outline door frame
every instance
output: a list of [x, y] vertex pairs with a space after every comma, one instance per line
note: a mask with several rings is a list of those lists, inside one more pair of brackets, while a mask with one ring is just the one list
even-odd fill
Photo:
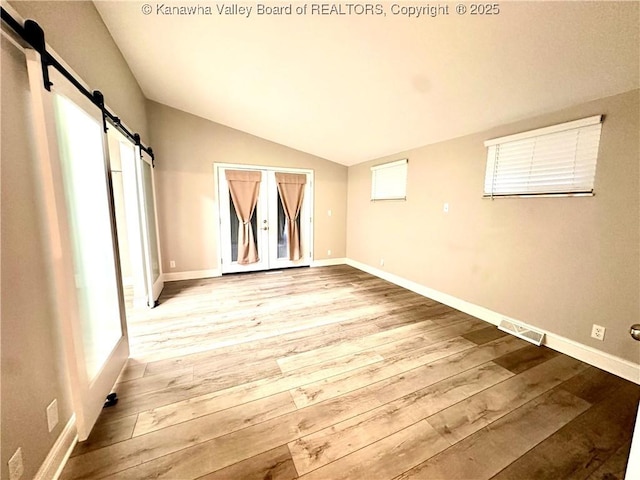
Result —
[[[134, 308], [140, 308], [147, 305], [148, 293], [144, 252], [144, 241], [141, 222], [141, 214], [139, 204], [138, 185], [136, 167], [136, 144], [109, 123], [107, 135], [109, 140], [110, 158], [117, 157], [121, 166], [123, 204], [127, 235], [126, 240], [128, 244], [129, 258], [128, 258], [132, 271], [133, 303]], [[122, 152], [125, 148], [130, 151], [130, 158], [125, 158]], [[118, 229], [118, 239], [122, 240], [122, 232]], [[112, 172], [114, 171], [112, 162]]]
[[[155, 188], [155, 176], [152, 159], [137, 145], [109, 123], [107, 134], [111, 158], [117, 157], [121, 166], [123, 205], [129, 251], [128, 259], [132, 269], [133, 297], [133, 308], [154, 307], [163, 287], [163, 277], [160, 246], [158, 240], [155, 246], [151, 245], [150, 228], [148, 217], [143, 168], [146, 163], [150, 168], [152, 184], [151, 189], [155, 226], [155, 239], [159, 239], [158, 221]], [[151, 251], [155, 248], [157, 252], [159, 276], [154, 282]], [[127, 156], [123, 156], [123, 150], [127, 150]], [[118, 239], [122, 239], [120, 230]]]
[[[155, 307], [156, 302], [160, 295], [164, 285], [162, 266], [162, 261], [159, 238], [159, 228], [157, 210], [155, 182], [155, 173], [152, 159], [146, 152], [141, 149], [139, 145], [135, 146], [135, 166], [139, 198], [138, 199], [140, 214], [140, 222], [143, 241], [143, 256], [145, 267], [145, 273], [148, 298], [147, 303], [150, 308]], [[151, 226], [148, 222], [149, 218], [145, 193], [144, 174], [144, 163], [149, 166], [151, 174], [151, 196], [153, 204], [153, 218], [155, 225], [155, 231], [156, 245], [151, 245], [151, 238], [149, 234]], [[151, 250], [146, 250], [155, 248], [158, 262], [158, 278], [154, 280], [153, 275], [153, 271]]]
[[[308, 252], [309, 256], [308, 261], [304, 266], [310, 266], [313, 261], [314, 235], [314, 208], [315, 186], [314, 170], [301, 168], [258, 165], [215, 162], [213, 163], [214, 179], [214, 192], [215, 214], [214, 219], [217, 230], [218, 248], [217, 257], [219, 264], [219, 270], [221, 274], [223, 269], [222, 248], [223, 242], [221, 225], [222, 221], [220, 211], [220, 172], [225, 169], [248, 170], [258, 170], [270, 172], [305, 174], [309, 176], [309, 194], [304, 200], [308, 202], [309, 214], [309, 245]], [[275, 266], [268, 269], [275, 270], [294, 267], [296, 265], [288, 265], [286, 266]]]

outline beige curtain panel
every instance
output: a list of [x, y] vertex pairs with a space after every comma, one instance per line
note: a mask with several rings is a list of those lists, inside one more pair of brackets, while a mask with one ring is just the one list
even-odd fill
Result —
[[300, 235], [297, 219], [300, 213], [301, 206], [303, 201], [304, 189], [306, 182], [306, 175], [302, 174], [279, 173], [275, 173], [276, 181], [282, 202], [284, 211], [287, 218], [289, 246], [289, 260], [298, 260], [302, 257]]
[[229, 188], [234, 207], [239, 218], [238, 245], [238, 254], [237, 263], [244, 265], [259, 262], [259, 257], [251, 220], [254, 213], [258, 198], [260, 185], [262, 178], [262, 173], [258, 171], [236, 170], [225, 170], [225, 174]]

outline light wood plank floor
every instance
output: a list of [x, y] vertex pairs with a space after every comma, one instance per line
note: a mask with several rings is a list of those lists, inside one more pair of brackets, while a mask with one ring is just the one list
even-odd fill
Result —
[[167, 283], [157, 308], [128, 315], [132, 356], [116, 387], [120, 400], [116, 406], [104, 410], [89, 440], [77, 445], [61, 478], [178, 479], [570, 479], [623, 479], [640, 387], [544, 347], [535, 347], [479, 320], [347, 266], [287, 270], [280, 273], [238, 274], [215, 279]]

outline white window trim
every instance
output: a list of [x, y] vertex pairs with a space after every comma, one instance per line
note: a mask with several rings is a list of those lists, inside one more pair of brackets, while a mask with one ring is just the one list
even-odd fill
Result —
[[[406, 166], [408, 163], [408, 158], [386, 163], [370, 167], [372, 173], [371, 180], [371, 201], [401, 200], [406, 200], [406, 195], [407, 173]], [[376, 180], [377, 172], [383, 171], [386, 169], [399, 167], [401, 166], [405, 166], [404, 185], [402, 185], [403, 189], [403, 195], [387, 196], [379, 196], [376, 187]]]
[[484, 146], [487, 147], [499, 144], [504, 143], [555, 133], [561, 132], [573, 129], [594, 125], [602, 122], [602, 115], [597, 115], [578, 120], [550, 126], [516, 134], [511, 135], [488, 140], [484, 142]]

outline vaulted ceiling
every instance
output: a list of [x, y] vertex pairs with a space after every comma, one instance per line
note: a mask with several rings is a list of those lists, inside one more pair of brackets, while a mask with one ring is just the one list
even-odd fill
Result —
[[[455, 3], [448, 3], [448, 15], [411, 17], [401, 14], [396, 3], [382, 3], [382, 15], [312, 15], [310, 2], [306, 14], [296, 15], [296, 8], [307, 3], [293, 1], [291, 15], [258, 15], [256, 3], [189, 2], [151, 3], [151, 14], [143, 14], [143, 2], [94, 2], [147, 98], [293, 148], [348, 165], [497, 126], [640, 87], [639, 2], [500, 2], [498, 15], [456, 14]], [[167, 15], [158, 6], [211, 6], [210, 16], [202, 8], [199, 15]], [[252, 6], [250, 14], [219, 14], [220, 5]], [[290, 5], [286, 2], [269, 2], [268, 5]], [[420, 5], [398, 2], [400, 6]]]

